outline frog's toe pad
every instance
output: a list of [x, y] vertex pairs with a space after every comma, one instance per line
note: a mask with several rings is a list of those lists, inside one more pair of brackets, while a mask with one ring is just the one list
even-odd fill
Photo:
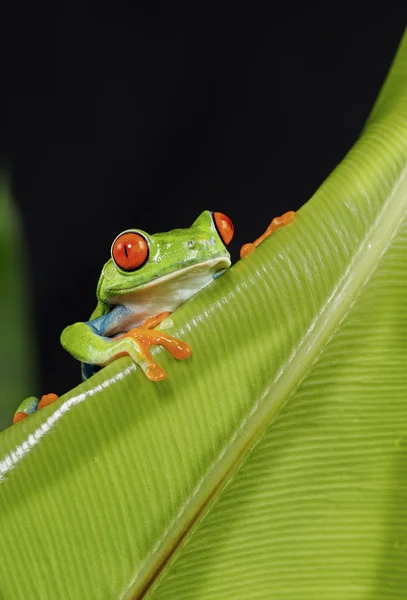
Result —
[[40, 409], [51, 404], [57, 400], [59, 396], [53, 393], [49, 393], [42, 396], [40, 400], [38, 405], [38, 409]]
[[20, 411], [16, 413], [15, 414], [13, 418], [13, 424], [20, 422], [28, 416], [25, 412]]
[[151, 364], [145, 369], [145, 373], [148, 378], [152, 381], [160, 381], [166, 378], [168, 376], [167, 375], [164, 369], [162, 369], [159, 365], [155, 364]]
[[178, 341], [175, 337], [177, 343], [174, 347], [174, 349], [170, 351], [174, 357], [180, 360], [184, 359], [189, 358], [192, 352], [191, 347], [186, 343], [179, 340]]

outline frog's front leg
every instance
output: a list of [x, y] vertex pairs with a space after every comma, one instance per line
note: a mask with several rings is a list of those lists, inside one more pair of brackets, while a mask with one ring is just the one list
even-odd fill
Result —
[[[138, 364], [149, 379], [155, 381], [163, 380], [166, 376], [166, 372], [153, 360], [149, 350], [151, 345], [160, 345], [166, 348], [176, 359], [184, 359], [190, 357], [191, 349], [187, 344], [163, 332], [150, 329], [152, 323], [148, 323], [146, 327], [134, 327], [127, 332], [113, 337], [106, 335], [117, 318], [118, 312], [126, 310], [122, 307], [117, 307], [116, 311], [112, 311], [107, 315], [85, 323], [77, 323], [68, 327], [62, 332], [61, 339], [62, 346], [76, 358], [83, 363], [103, 366], [124, 355], [128, 355]], [[158, 323], [162, 320], [158, 318]]]
[[279, 217], [275, 217], [271, 222], [264, 233], [252, 243], [248, 243], [243, 246], [240, 251], [240, 257], [242, 258], [252, 253], [260, 243], [261, 243], [269, 236], [280, 228], [289, 224], [295, 221], [296, 217], [295, 211], [288, 211]]

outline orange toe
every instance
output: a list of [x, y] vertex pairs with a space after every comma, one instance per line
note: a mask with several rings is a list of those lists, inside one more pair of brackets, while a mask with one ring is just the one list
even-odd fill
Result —
[[59, 396], [53, 393], [49, 393], [42, 396], [39, 402], [37, 409], [40, 409], [51, 404], [57, 400]]
[[25, 419], [28, 415], [24, 412], [20, 411], [16, 413], [13, 418], [13, 424], [14, 424]]
[[165, 370], [155, 363], [150, 364], [145, 371], [146, 376], [152, 381], [160, 381], [166, 378], [167, 376]]

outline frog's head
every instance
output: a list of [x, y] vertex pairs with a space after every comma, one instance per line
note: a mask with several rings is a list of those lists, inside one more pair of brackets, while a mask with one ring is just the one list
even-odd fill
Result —
[[122, 304], [135, 308], [151, 303], [151, 313], [167, 310], [171, 312], [185, 301], [210, 283], [231, 265], [230, 255], [225, 246], [233, 238], [233, 224], [223, 213], [204, 211], [189, 228], [173, 230], [169, 232], [151, 235], [138, 229], [126, 230], [116, 237], [111, 248], [111, 258], [104, 266], [98, 283], [97, 294], [98, 299], [107, 308], [116, 304]]

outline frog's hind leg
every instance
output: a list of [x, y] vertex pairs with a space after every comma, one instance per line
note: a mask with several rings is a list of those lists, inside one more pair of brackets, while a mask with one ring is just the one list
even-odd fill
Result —
[[13, 424], [14, 424], [24, 419], [28, 416], [36, 411], [39, 403], [39, 399], [33, 396], [32, 396], [23, 400], [18, 407], [14, 414], [13, 420]]
[[44, 407], [54, 402], [58, 399], [57, 395], [53, 393], [42, 395], [40, 400], [33, 396], [26, 398], [18, 407], [14, 415], [13, 420], [13, 424], [14, 424], [24, 419], [31, 414]]

